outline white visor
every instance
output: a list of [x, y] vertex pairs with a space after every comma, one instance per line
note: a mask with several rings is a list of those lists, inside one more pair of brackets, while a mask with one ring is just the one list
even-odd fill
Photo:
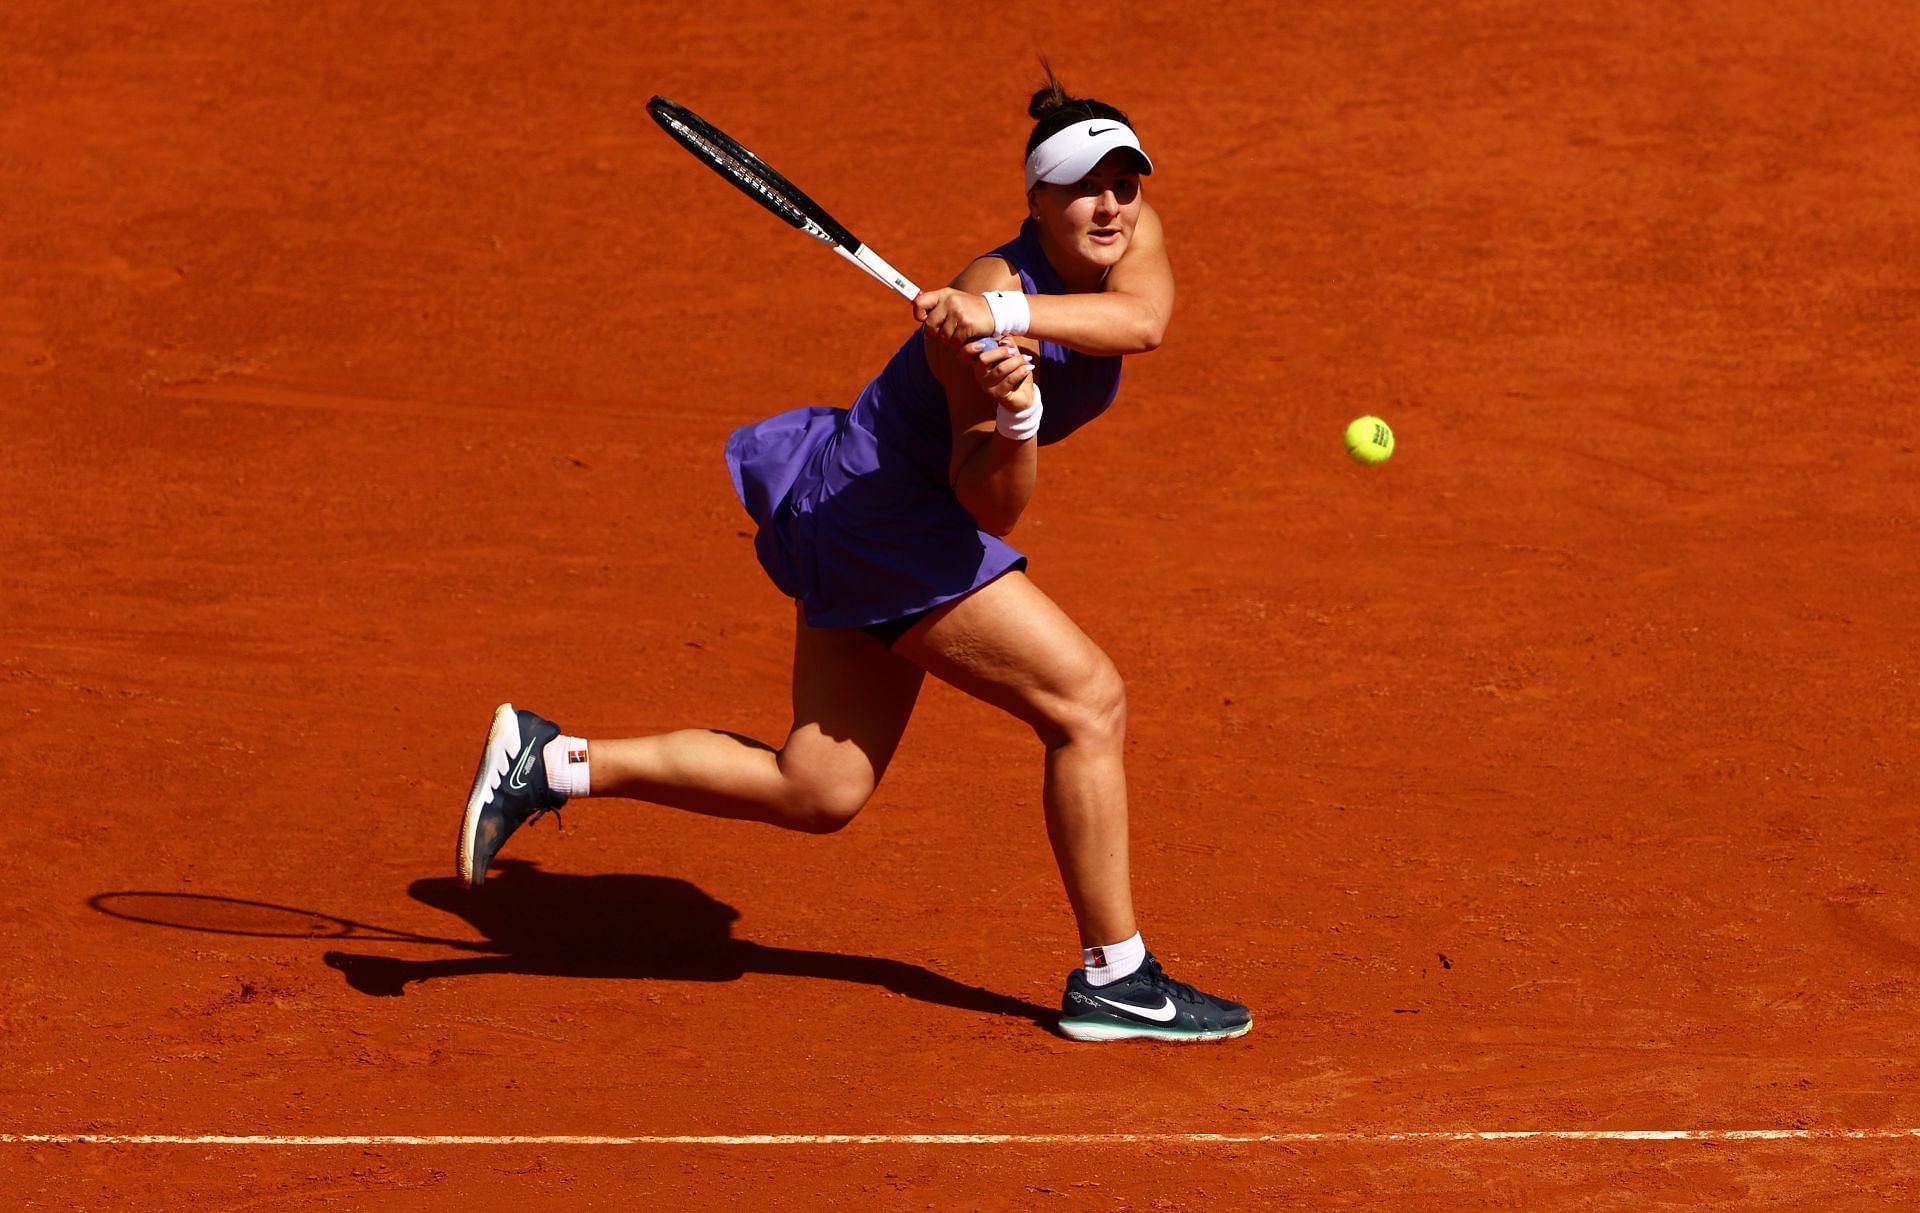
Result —
[[1133, 151], [1141, 162], [1141, 173], [1152, 174], [1152, 164], [1129, 125], [1113, 120], [1093, 119], [1069, 126], [1047, 138], [1028, 156], [1025, 169], [1026, 189], [1030, 191], [1037, 182], [1044, 181], [1056, 184], [1073, 184], [1079, 182], [1111, 151], [1124, 148]]

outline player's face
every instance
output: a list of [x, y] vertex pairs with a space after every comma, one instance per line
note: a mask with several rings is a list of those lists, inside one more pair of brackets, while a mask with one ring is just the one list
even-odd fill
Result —
[[1051, 248], [1101, 274], [1119, 260], [1132, 240], [1141, 205], [1141, 184], [1136, 159], [1122, 148], [1106, 155], [1082, 181], [1068, 185], [1038, 182], [1029, 196], [1030, 214], [1040, 226]]

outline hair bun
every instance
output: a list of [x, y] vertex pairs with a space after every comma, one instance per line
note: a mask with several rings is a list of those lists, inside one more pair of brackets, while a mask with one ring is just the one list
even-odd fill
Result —
[[1048, 114], [1071, 103], [1072, 99], [1058, 83], [1050, 80], [1049, 84], [1033, 93], [1028, 110], [1030, 118], [1039, 119], [1043, 118]]

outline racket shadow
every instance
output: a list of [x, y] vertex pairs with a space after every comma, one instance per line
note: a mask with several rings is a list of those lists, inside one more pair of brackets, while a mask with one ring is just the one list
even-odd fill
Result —
[[416, 880], [408, 889], [414, 900], [463, 919], [483, 939], [457, 945], [467, 955], [418, 960], [333, 950], [324, 953], [323, 962], [342, 973], [351, 988], [370, 997], [400, 997], [410, 985], [487, 974], [512, 974], [555, 978], [729, 982], [754, 972], [876, 986], [925, 1002], [978, 1013], [1006, 1015], [1051, 1027], [1058, 1013], [1043, 1006], [950, 979], [918, 965], [886, 958], [765, 946], [732, 935], [739, 912], [682, 879], [634, 874], [580, 875], [547, 873], [527, 860], [501, 860], [481, 891], [468, 890], [452, 877]]

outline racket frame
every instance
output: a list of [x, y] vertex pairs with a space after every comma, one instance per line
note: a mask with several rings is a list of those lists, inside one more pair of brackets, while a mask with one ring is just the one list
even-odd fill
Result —
[[[824, 208], [759, 157], [710, 122], [677, 103], [656, 94], [648, 103], [648, 112], [668, 135], [713, 171], [784, 222], [825, 243], [840, 256], [909, 301], [920, 295], [919, 287], [862, 242]], [[751, 180], [728, 168], [721, 157], [733, 161], [759, 181]]]

